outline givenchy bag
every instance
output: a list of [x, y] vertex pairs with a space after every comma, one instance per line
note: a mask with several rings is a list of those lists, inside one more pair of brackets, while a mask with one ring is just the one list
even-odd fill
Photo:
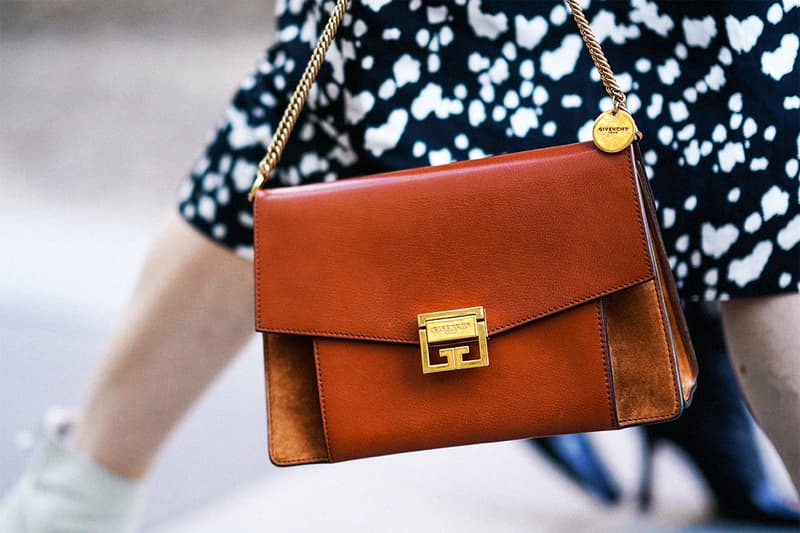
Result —
[[615, 108], [601, 114], [594, 126], [594, 142], [572, 144], [319, 184], [267, 190], [261, 188], [278, 160], [349, 0], [338, 0], [272, 141], [253, 186], [256, 328], [263, 333], [268, 407], [269, 455], [276, 465], [329, 462], [456, 445], [610, 429], [675, 419], [690, 402], [698, 371], [658, 227], [652, 197], [641, 160], [634, 122], [624, 107], [625, 99], [576, 0], [567, 1]]

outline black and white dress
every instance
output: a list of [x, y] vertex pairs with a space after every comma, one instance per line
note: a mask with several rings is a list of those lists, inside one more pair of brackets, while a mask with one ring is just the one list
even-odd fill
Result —
[[[800, 104], [798, 70], [800, 0], [749, 1], [584, 1], [589, 18], [628, 97], [628, 104], [645, 136], [642, 147], [658, 206], [670, 261], [684, 299], [711, 300], [797, 291], [800, 284], [800, 193], [798, 177], [800, 142]], [[290, 186], [491, 155], [589, 139], [593, 118], [610, 105], [565, 5], [559, 1], [456, 0], [448, 2], [412, 0], [353, 0], [270, 187]], [[278, 43], [268, 49], [254, 72], [245, 78], [201, 158], [180, 190], [180, 213], [201, 232], [244, 255], [252, 254], [252, 211], [245, 197], [259, 161], [333, 3], [319, 0], [278, 0]]]

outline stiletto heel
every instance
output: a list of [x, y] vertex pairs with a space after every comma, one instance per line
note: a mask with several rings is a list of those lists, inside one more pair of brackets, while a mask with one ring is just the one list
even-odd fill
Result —
[[[752, 420], [746, 409], [725, 347], [718, 313], [704, 304], [690, 304], [685, 307], [687, 321], [702, 371], [702, 377], [691, 407], [677, 421], [646, 426], [643, 433], [642, 470], [637, 496], [638, 508], [645, 512], [652, 505], [653, 452], [660, 443], [667, 442], [679, 447], [694, 464], [716, 499], [718, 517], [727, 520], [785, 526], [800, 525], [800, 511], [797, 504], [783, 500], [772, 487], [760, 458]], [[582, 487], [602, 501], [612, 503], [620, 500], [620, 491], [584, 435], [572, 435], [531, 441], [565, 473]]]
[[642, 436], [642, 470], [637, 495], [637, 507], [640, 512], [644, 512], [649, 510], [652, 504], [652, 485], [653, 463], [653, 443], [648, 433], [644, 432]]

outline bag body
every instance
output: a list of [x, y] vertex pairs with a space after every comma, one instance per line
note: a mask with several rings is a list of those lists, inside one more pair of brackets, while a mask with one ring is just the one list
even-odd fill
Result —
[[261, 189], [278, 162], [350, 0], [337, 1], [272, 139], [253, 183], [256, 329], [264, 334], [270, 458], [277, 465], [331, 462], [431, 448], [615, 428], [672, 420], [689, 404], [696, 382], [696, 363], [658, 227], [652, 196], [641, 160], [635, 123], [625, 108], [625, 97], [577, 0], [566, 0], [614, 108], [601, 114], [593, 125], [593, 141], [286, 189]]
[[636, 142], [617, 153], [606, 153], [587, 142], [292, 188], [257, 190], [254, 202], [256, 328], [264, 334], [270, 458], [277, 465], [329, 462], [448, 446], [618, 428], [675, 419], [690, 402], [698, 371], [658, 228], [652, 198]]

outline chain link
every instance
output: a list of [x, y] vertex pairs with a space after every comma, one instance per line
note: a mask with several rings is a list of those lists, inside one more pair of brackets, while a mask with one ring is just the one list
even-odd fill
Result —
[[606, 91], [614, 102], [615, 111], [625, 108], [626, 97], [618, 83], [616, 78], [598, 41], [580, 5], [578, 0], [566, 0], [577, 26], [594, 64], [597, 69], [604, 87]]
[[263, 186], [280, 160], [286, 144], [320, 69], [333, 38], [339, 27], [350, 0], [337, 0], [333, 9], [300, 79], [280, 120], [265, 155], [258, 165], [258, 172], [248, 197], [251, 202], [257, 190]]
[[[337, 0], [313, 52], [310, 59], [294, 91], [278, 125], [265, 155], [258, 165], [258, 171], [248, 196], [251, 202], [256, 193], [266, 182], [280, 160], [286, 144], [307, 98], [314, 81], [317, 76], [331, 42], [339, 27], [350, 0]], [[614, 110], [625, 109], [626, 96], [619, 85], [602, 49], [587, 20], [578, 0], [566, 0], [580, 33], [607, 92], [614, 102]]]

